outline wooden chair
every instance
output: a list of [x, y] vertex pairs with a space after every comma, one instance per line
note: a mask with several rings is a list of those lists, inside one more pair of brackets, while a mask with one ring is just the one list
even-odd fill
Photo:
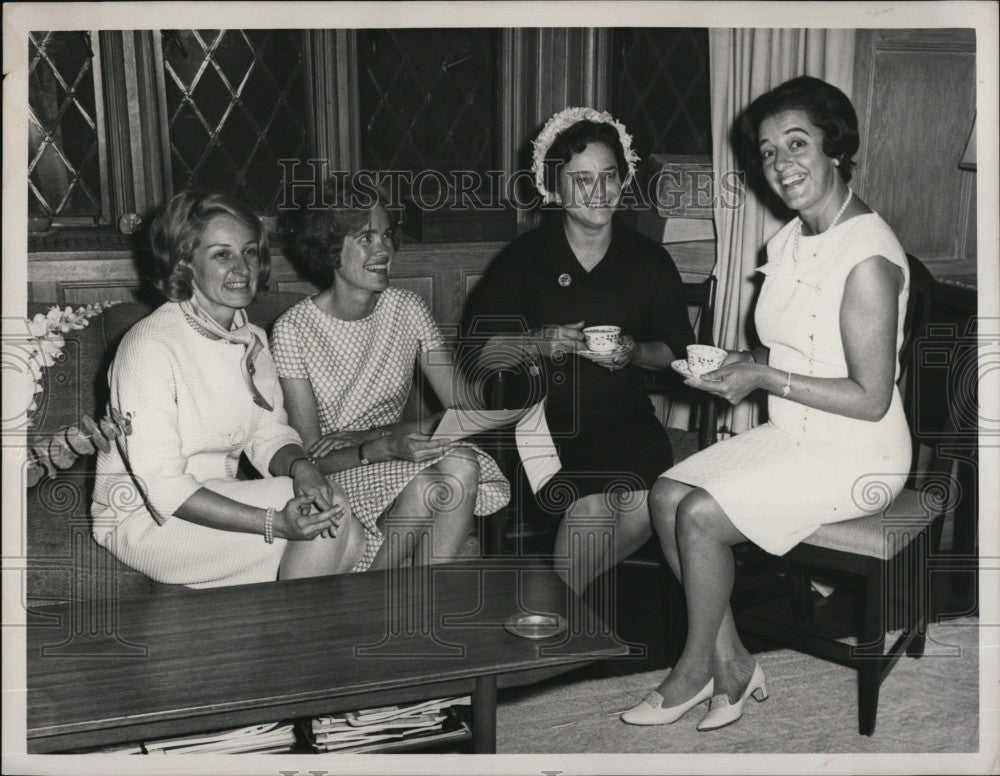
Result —
[[[644, 373], [647, 392], [652, 395], [664, 395], [675, 401], [682, 399], [689, 402], [696, 411], [688, 430], [667, 427], [675, 464], [717, 441], [717, 402], [708, 394], [685, 387], [681, 378], [670, 370], [660, 372], [648, 371]], [[689, 310], [697, 316], [695, 327], [696, 340], [698, 344], [714, 345], [713, 326], [717, 280], [714, 274], [701, 282], [683, 283], [684, 300]], [[677, 354], [680, 358], [685, 354]]]
[[[871, 736], [875, 728], [880, 684], [904, 651], [914, 659], [923, 655], [930, 604], [927, 567], [932, 548], [931, 526], [953, 502], [953, 479], [950, 474], [914, 472], [908, 486], [881, 514], [825, 525], [779, 560], [796, 589], [792, 596], [792, 621], [774, 618], [774, 607], [756, 606], [744, 608], [738, 605], [738, 589], [734, 597], [734, 614], [740, 630], [858, 670], [859, 733]], [[929, 297], [936, 283], [920, 262], [909, 255], [911, 286], [901, 357], [901, 381], [912, 432], [920, 392], [915, 391], [920, 365], [913, 360], [916, 347], [925, 330], [929, 312]], [[861, 630], [856, 645], [823, 636], [815, 626], [810, 588], [812, 578], [860, 590]], [[903, 633], [886, 653], [885, 649], [886, 632], [896, 625], [903, 626]]]

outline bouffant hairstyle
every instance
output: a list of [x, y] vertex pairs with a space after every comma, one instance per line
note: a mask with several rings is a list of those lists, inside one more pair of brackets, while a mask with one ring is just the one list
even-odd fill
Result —
[[854, 162], [852, 158], [859, 148], [858, 118], [851, 101], [841, 90], [818, 78], [803, 76], [789, 80], [755, 99], [741, 117], [741, 130], [748, 144], [747, 154], [750, 165], [759, 173], [762, 167], [758, 146], [760, 126], [765, 119], [787, 110], [801, 110], [809, 116], [811, 122], [823, 131], [822, 151], [825, 155], [839, 161], [838, 170], [845, 183], [851, 179]]
[[583, 152], [590, 143], [598, 142], [607, 146], [614, 153], [620, 178], [624, 181], [628, 171], [628, 165], [618, 132], [614, 127], [607, 123], [582, 120], [573, 124], [557, 136], [548, 150], [544, 162], [546, 188], [553, 193], [557, 192], [558, 176], [562, 165], [570, 161], [574, 155]]
[[191, 261], [206, 226], [215, 216], [228, 215], [238, 220], [252, 230], [258, 245], [259, 269], [259, 288], [266, 288], [271, 266], [267, 235], [258, 218], [248, 206], [230, 195], [186, 190], [176, 195], [160, 208], [150, 227], [150, 244], [153, 259], [149, 264], [149, 281], [171, 301], [184, 301], [191, 298], [193, 291], [193, 276]]
[[322, 205], [305, 208], [300, 215], [295, 235], [295, 248], [303, 269], [312, 277], [321, 282], [332, 282], [332, 272], [341, 266], [341, 255], [345, 238], [362, 230], [369, 221], [372, 210], [381, 204], [386, 210], [394, 229], [393, 247], [398, 248], [398, 237], [395, 230], [399, 223], [398, 214], [390, 203], [390, 197], [387, 191], [370, 180], [364, 182], [356, 181], [353, 176], [332, 176], [324, 183]]

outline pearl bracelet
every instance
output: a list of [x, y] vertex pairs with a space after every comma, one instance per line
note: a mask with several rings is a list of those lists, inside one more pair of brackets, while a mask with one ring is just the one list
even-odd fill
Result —
[[269, 507], [266, 511], [264, 522], [264, 539], [267, 544], [273, 544], [274, 540], [274, 522], [276, 511], [274, 507]]

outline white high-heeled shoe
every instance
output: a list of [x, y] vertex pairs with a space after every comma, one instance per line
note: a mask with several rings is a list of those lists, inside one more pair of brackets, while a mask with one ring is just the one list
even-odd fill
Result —
[[702, 731], [716, 730], [736, 722], [741, 718], [746, 700], [751, 696], [758, 702], [762, 702], [768, 698], [765, 675], [759, 664], [755, 662], [755, 667], [749, 683], [736, 703], [731, 703], [728, 696], [724, 694], [716, 695], [711, 698], [709, 711], [697, 726], [697, 730]]
[[697, 694], [687, 701], [681, 704], [666, 708], [662, 708], [664, 697], [656, 690], [651, 691], [642, 702], [621, 714], [621, 719], [628, 724], [639, 725], [654, 725], [669, 724], [679, 720], [687, 711], [711, 698], [714, 685], [713, 677]]

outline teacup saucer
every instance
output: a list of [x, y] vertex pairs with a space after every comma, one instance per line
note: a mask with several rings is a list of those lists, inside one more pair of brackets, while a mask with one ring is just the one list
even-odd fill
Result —
[[608, 351], [595, 351], [585, 348], [575, 351], [579, 355], [593, 360], [610, 359], [629, 351], [633, 349], [635, 345], [628, 341], [624, 344], [620, 344], [618, 348]]
[[671, 368], [676, 372], [687, 378], [696, 377], [691, 372], [688, 363], [686, 359], [677, 359], [670, 363]]

